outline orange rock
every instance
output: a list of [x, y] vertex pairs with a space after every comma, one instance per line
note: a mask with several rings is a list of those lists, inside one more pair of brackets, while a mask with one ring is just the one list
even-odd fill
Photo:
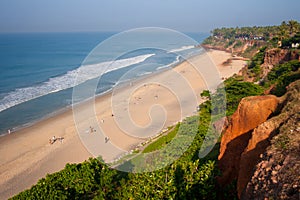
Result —
[[[237, 188], [238, 196], [240, 197], [244, 189], [251, 178], [253, 169], [259, 160], [260, 158], [260, 154], [264, 153], [269, 145], [269, 138], [272, 137], [272, 133], [280, 126], [280, 123], [278, 123], [276, 118], [272, 118], [259, 126], [252, 131], [252, 136], [248, 143], [248, 144], [241, 156], [239, 167], [238, 177], [237, 184]], [[267, 167], [266, 170], [268, 169]]]
[[[237, 182], [237, 189], [239, 198], [244, 199], [255, 199], [259, 196], [270, 196], [270, 194], [274, 194], [274, 188], [277, 188], [275, 192], [284, 194], [289, 189], [283, 189], [282, 187], [284, 182], [288, 183], [291, 181], [289, 173], [292, 171], [291, 166], [298, 170], [297, 165], [295, 161], [299, 159], [292, 152], [298, 152], [296, 150], [299, 146], [299, 138], [297, 134], [296, 127], [298, 128], [299, 118], [295, 117], [300, 114], [300, 92], [300, 79], [290, 84], [287, 88], [287, 92], [284, 96], [280, 97], [280, 113], [255, 128], [249, 141], [247, 146], [241, 156], [239, 168], [239, 172]], [[286, 135], [290, 138], [294, 139], [294, 142], [289, 142], [289, 144], [291, 151], [290, 153], [279, 150], [273, 145], [271, 149], [269, 142], [277, 134]], [[285, 157], [284, 161], [282, 165], [278, 165], [278, 157]], [[267, 159], [259, 155], [268, 153]], [[275, 151], [279, 151], [277, 159], [276, 160]], [[257, 164], [261, 159], [266, 159], [258, 164]], [[291, 184], [287, 187], [292, 188]], [[294, 177], [298, 177], [296, 173]], [[288, 170], [284, 172], [285, 168]], [[278, 179], [281, 183], [279, 184]]]
[[267, 96], [259, 96], [247, 97], [241, 100], [241, 101], [236, 112], [232, 115], [231, 122], [228, 128], [225, 132], [222, 138], [221, 143], [220, 151], [219, 160], [222, 158], [224, 153], [226, 149], [227, 144], [234, 139], [247, 132], [255, 128], [262, 123], [266, 121], [269, 116], [275, 111], [279, 102], [276, 96], [269, 95]]
[[266, 77], [273, 67], [279, 64], [292, 60], [300, 60], [300, 58], [299, 53], [298, 53], [295, 51], [291, 51], [287, 49], [283, 49], [276, 48], [268, 50], [265, 53], [264, 60], [264, 62], [261, 66], [261, 78], [262, 78]]
[[278, 97], [271, 95], [265, 96], [259, 96], [247, 97], [241, 100], [237, 110], [233, 115], [230, 123], [221, 140], [220, 148], [219, 161], [219, 166], [222, 172], [222, 176], [218, 180], [221, 185], [225, 185], [231, 182], [238, 177], [240, 160], [241, 156], [248, 144], [253, 129], [267, 120], [270, 115], [275, 111], [279, 102]]

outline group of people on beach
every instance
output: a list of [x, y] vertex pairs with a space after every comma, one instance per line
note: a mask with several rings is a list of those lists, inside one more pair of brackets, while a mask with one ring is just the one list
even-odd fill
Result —
[[64, 137], [60, 137], [56, 138], [54, 135], [53, 137], [49, 139], [49, 143], [52, 144], [56, 142], [57, 140], [61, 142], [62, 143], [64, 139]]
[[88, 128], [90, 129], [90, 133], [93, 133], [97, 131], [91, 126]]

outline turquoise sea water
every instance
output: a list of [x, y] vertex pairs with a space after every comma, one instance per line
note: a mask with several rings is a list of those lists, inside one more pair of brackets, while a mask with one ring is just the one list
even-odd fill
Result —
[[[31, 124], [41, 119], [54, 114], [58, 111], [71, 105], [72, 101], [72, 88], [77, 70], [83, 63], [88, 66], [89, 71], [87, 71], [84, 81], [88, 81], [94, 75], [93, 71], [105, 64], [112, 55], [118, 53], [118, 50], [131, 45], [131, 41], [122, 42], [118, 47], [114, 46], [110, 47], [103, 53], [93, 60], [91, 56], [89, 60], [84, 60], [88, 55], [99, 43], [116, 34], [111, 32], [102, 32], [100, 33], [28, 33], [0, 34], [0, 135], [6, 134], [8, 129], [13, 131], [17, 129]], [[151, 73], [156, 72], [166, 67], [171, 67], [182, 60], [175, 52], [185, 53], [188, 56], [198, 53], [199, 49], [190, 44], [185, 41], [179, 41], [175, 43], [171, 41], [159, 41], [158, 37], [157, 42], [161, 42], [172, 51], [167, 52], [162, 50], [156, 49], [146, 48], [126, 53], [118, 58], [117, 66], [103, 75], [99, 83], [96, 93], [100, 94], [111, 89], [125, 72], [139, 65], [148, 67], [142, 68], [131, 78], [138, 78]], [[187, 35], [200, 43], [209, 34], [203, 33], [187, 33]], [[157, 63], [157, 65], [147, 65], [147, 63]]]

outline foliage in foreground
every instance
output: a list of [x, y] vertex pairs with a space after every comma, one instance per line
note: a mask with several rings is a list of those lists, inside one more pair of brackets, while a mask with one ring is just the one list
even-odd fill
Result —
[[89, 199], [93, 197], [98, 196], [104, 199], [108, 197], [113, 193], [115, 188], [118, 187], [118, 182], [112, 184], [112, 181], [118, 177], [118, 175], [116, 171], [108, 169], [107, 167], [103, 165], [96, 159], [89, 159], [89, 160], [79, 164], [67, 164], [64, 169], [56, 173], [47, 175], [46, 177], [38, 181], [39, 182], [30, 189], [25, 191], [14, 197], [11, 199]]
[[[59, 172], [48, 175], [30, 189], [23, 192], [12, 199], [216, 199], [215, 181], [215, 177], [217, 173], [216, 162], [216, 156], [206, 160], [200, 160], [198, 157], [198, 152], [209, 125], [210, 119], [210, 114], [207, 109], [203, 108], [200, 112], [200, 122], [196, 119], [197, 124], [187, 123], [188, 126], [194, 127], [198, 127], [197, 135], [187, 151], [180, 158], [170, 165], [162, 169], [156, 171], [145, 173], [128, 173], [122, 172], [109, 168], [96, 159], [91, 159], [80, 164], [67, 164], [65, 168]], [[186, 129], [189, 130], [187, 126]]]

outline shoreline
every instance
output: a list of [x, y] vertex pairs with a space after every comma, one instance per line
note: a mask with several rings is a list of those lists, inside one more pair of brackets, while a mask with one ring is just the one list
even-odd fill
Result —
[[[68, 110], [73, 108], [74, 104], [69, 104], [71, 105], [66, 105], [65, 107], [59, 108], [59, 109], [49, 113], [42, 117], [26, 123], [9, 128], [8, 129], [8, 130], [1, 133], [0, 134], [0, 138], [7, 135], [12, 134], [26, 128], [33, 126], [38, 123], [44, 120], [46, 120], [50, 118], [55, 117], [63, 113], [68, 111]], [[121, 83], [121, 85], [125, 85], [129, 83], [130, 82], [137, 82], [144, 79], [151, 77], [169, 70], [185, 62], [186, 62], [186, 60], [182, 60], [180, 61], [175, 61], [172, 63], [163, 67], [162, 68], [144, 75], [135, 77], [135, 79], [131, 80], [125, 80], [127, 81]], [[101, 93], [95, 95], [95, 97], [93, 98], [92, 97], [83, 101], [78, 103], [80, 104], [84, 103], [93, 99], [99, 98], [101, 98], [101, 96], [104, 96], [111, 93], [114, 89], [115, 88], [111, 88]], [[199, 54], [193, 55], [189, 58], [188, 59], [199, 56], [210, 50], [202, 47], [204, 51]], [[10, 131], [10, 133], [7, 132]]]
[[[0, 138], [23, 130], [24, 129], [29, 128], [42, 121], [46, 120], [50, 118], [55, 117], [64, 113], [71, 109], [75, 106], [77, 106], [77, 104], [73, 105], [74, 104], [69, 104], [71, 105], [68, 105], [59, 109], [48, 114], [39, 119], [20, 125], [13, 127], [8, 130], [12, 131], [10, 133], [6, 132], [8, 131], [0, 133]], [[181, 64], [181, 63], [185, 61], [181, 61], [176, 64], [171, 65], [173, 66], [168, 66], [158, 70], [142, 76], [136, 78], [132, 80], [128, 80], [124, 82], [121, 83], [121, 85], [125, 85], [129, 83], [130, 82], [137, 82], [141, 80], [146, 79], [148, 78], [164, 72], [171, 69], [176, 66]], [[94, 98], [90, 98], [78, 103], [79, 104], [83, 104], [94, 99], [100, 98], [106, 95], [111, 94], [112, 91], [113, 93], [114, 88], [112, 88], [108, 90], [98, 94], [96, 94]]]
[[[63, 169], [66, 163], [75, 163], [82, 162], [92, 156], [79, 138], [74, 122], [73, 115], [73, 105], [68, 108], [64, 108], [57, 114], [41, 120], [30, 126], [0, 137], [0, 154], [3, 158], [0, 162], [0, 186], [3, 190], [0, 194], [0, 199], [5, 199], [29, 187], [48, 173], [52, 173]], [[143, 112], [148, 111], [149, 104], [155, 102], [155, 99], [149, 100], [154, 95], [150, 92], [154, 90], [159, 93], [160, 103], [171, 109], [170, 114], [176, 116], [168, 120], [167, 123], [175, 122], [179, 121], [178, 106], [171, 101], [175, 96], [154, 85], [149, 85], [148, 91], [147, 89], [140, 87], [132, 97], [137, 97], [142, 94], [147, 95], [141, 100], [133, 98], [130, 107], [135, 111], [132, 117], [140, 125], [146, 125], [149, 121], [148, 117], [140, 117]], [[105, 121], [102, 128], [110, 133], [109, 137], [116, 145], [129, 151], [134, 145], [141, 143], [145, 139], [135, 139], [125, 134], [121, 136], [110, 132], [118, 133], [120, 131], [114, 124], [113, 119], [110, 115], [109, 107], [111, 103], [110, 96], [113, 90], [111, 90], [105, 94], [98, 95], [93, 99], [87, 101], [91, 101], [95, 100], [95, 107], [97, 111], [98, 124], [103, 118]], [[220, 64], [230, 58], [230, 54], [222, 51], [212, 50], [205, 51], [216, 65], [223, 78], [228, 77], [236, 73], [242, 68], [245, 61], [233, 60], [230, 66], [221, 66]], [[171, 69], [167, 68], [162, 71], [155, 72], [132, 82], [140, 82], [153, 79], [157, 77], [161, 79], [170, 71], [174, 70], [189, 78], [194, 79], [198, 78], [187, 67], [186, 61], [180, 63]], [[47, 141], [54, 135], [65, 138], [63, 143], [55, 142], [52, 146]], [[199, 80], [189, 80], [191, 87], [196, 87], [197, 95], [202, 86]], [[120, 91], [124, 91], [129, 86], [122, 82]], [[86, 102], [75, 107], [85, 107], [90, 102]], [[197, 59], [201, 57], [200, 55], [192, 59]], [[119, 140], [123, 141], [120, 144]]]

